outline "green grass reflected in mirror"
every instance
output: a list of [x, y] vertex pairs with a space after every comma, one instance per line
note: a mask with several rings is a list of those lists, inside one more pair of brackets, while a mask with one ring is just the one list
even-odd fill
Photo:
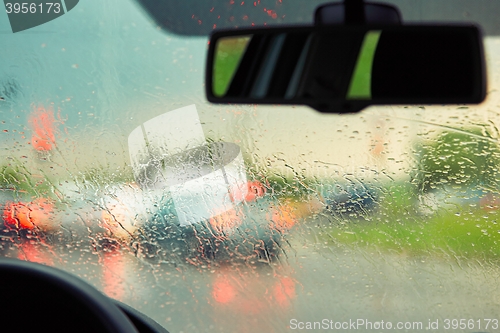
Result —
[[251, 36], [247, 35], [248, 36], [242, 36], [221, 38], [217, 41], [213, 71], [213, 92], [217, 97], [221, 97], [225, 95], [227, 91], [245, 51]]

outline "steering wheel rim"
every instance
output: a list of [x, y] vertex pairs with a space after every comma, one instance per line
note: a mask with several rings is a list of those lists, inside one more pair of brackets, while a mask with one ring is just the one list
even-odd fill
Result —
[[[27, 320], [22, 320], [24, 315], [36, 314], [35, 308], [44, 314], [52, 312], [47, 307], [53, 305], [56, 312], [60, 310], [59, 314], [64, 313], [65, 309], [61, 308], [61, 304], [68, 311], [72, 309], [82, 309], [81, 313], [70, 312], [69, 316], [86, 316], [82, 318], [77, 317], [76, 323], [88, 323], [97, 327], [103, 332], [138, 333], [135, 327], [125, 314], [108, 298], [84, 281], [70, 274], [55, 268], [35, 263], [3, 258], [0, 261], [0, 286], [2, 286], [2, 297], [6, 310], [0, 312], [0, 318], [4, 322], [16, 322], [21, 325], [48, 325], [53, 322], [54, 327], [50, 331], [69, 331], [64, 327], [64, 318], [58, 317], [55, 312], [53, 318], [45, 318], [37, 323], [33, 323]], [[75, 327], [75, 329], [83, 329], [83, 327]], [[19, 322], [13, 319], [19, 317]], [[20, 305], [24, 308], [19, 309]]]

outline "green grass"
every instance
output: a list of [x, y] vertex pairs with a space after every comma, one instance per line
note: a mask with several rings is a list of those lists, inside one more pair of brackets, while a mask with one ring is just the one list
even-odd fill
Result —
[[20, 163], [6, 165], [0, 166], [0, 189], [11, 191], [15, 197], [24, 197], [28, 198], [39, 197], [51, 197], [54, 193], [54, 187], [50, 180], [45, 175], [34, 175], [25, 167]]
[[[63, 180], [57, 181], [46, 175], [32, 173], [20, 163], [0, 166], [0, 190], [11, 191], [12, 195], [16, 198], [27, 200], [40, 197], [56, 199], [60, 198], [61, 194], [58, 189], [58, 183]], [[92, 188], [96, 188], [111, 184], [122, 184], [135, 181], [132, 172], [128, 169], [117, 169], [113, 172], [99, 168], [89, 169], [75, 176], [73, 180], [78, 184]]]
[[344, 228], [338, 228], [330, 232], [330, 236], [337, 242], [346, 244], [366, 246], [394, 252], [418, 255], [431, 254], [447, 254], [462, 257], [483, 257], [500, 258], [500, 229], [497, 223], [498, 213], [492, 222], [490, 218], [485, 219], [481, 212], [470, 212], [470, 214], [439, 216], [431, 218], [427, 221], [389, 221], [370, 224], [354, 224]]
[[221, 97], [225, 95], [235, 73], [242, 58], [247, 45], [250, 40], [250, 35], [236, 38], [231, 37], [219, 39], [217, 43], [213, 68], [213, 91], [214, 95]]
[[348, 99], [371, 99], [371, 76], [374, 56], [378, 43], [380, 37], [381, 31], [368, 31], [363, 41], [353, 74], [349, 87], [348, 93], [346, 97]]
[[405, 191], [403, 186], [396, 186], [389, 189], [381, 204], [381, 208], [371, 216], [370, 221], [353, 221], [340, 225], [332, 226], [323, 236], [328, 242], [366, 248], [376, 249], [380, 251], [418, 256], [450, 256], [460, 258], [475, 258], [500, 259], [500, 210], [484, 210], [480, 208], [463, 208], [458, 212], [454, 212], [442, 210], [432, 216], [427, 217], [418, 214], [414, 207], [414, 194]]

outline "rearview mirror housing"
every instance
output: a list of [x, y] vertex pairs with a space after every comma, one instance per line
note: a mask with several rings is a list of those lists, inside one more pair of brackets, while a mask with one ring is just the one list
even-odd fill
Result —
[[206, 93], [209, 101], [215, 103], [308, 105], [319, 111], [336, 113], [357, 112], [370, 105], [419, 104], [474, 104], [483, 102], [486, 95], [486, 74], [481, 31], [474, 25], [428, 25], [424, 26], [408, 25], [400, 26], [364, 25], [360, 26], [322, 26], [250, 29], [215, 32], [211, 35], [206, 70]]

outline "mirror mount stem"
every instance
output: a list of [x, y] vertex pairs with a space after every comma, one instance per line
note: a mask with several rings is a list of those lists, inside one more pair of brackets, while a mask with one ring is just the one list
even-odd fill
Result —
[[314, 19], [315, 26], [336, 25], [356, 25], [361, 26], [369, 24], [394, 25], [401, 25], [402, 21], [401, 14], [398, 8], [390, 4], [367, 2], [363, 0], [344, 0], [344, 2], [334, 2], [324, 4], [316, 8]]
[[365, 5], [363, 0], [344, 0], [344, 25], [364, 25], [366, 22], [365, 9]]

